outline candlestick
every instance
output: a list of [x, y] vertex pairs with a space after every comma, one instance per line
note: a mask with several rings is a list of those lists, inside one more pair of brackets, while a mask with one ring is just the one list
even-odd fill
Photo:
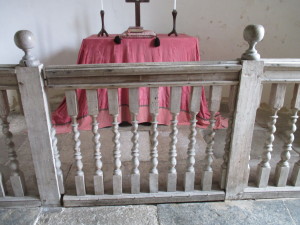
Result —
[[104, 9], [103, 0], [101, 0], [101, 10], [104, 11]]
[[174, 8], [172, 9], [176, 10], [176, 0], [174, 0]]
[[101, 10], [100, 13], [102, 25], [102, 27], [99, 33], [98, 32], [98, 37], [106, 35], [108, 37], [109, 36], [105, 29], [104, 21], [104, 17], [105, 13], [104, 10]]
[[176, 29], [176, 23], [177, 11], [175, 10], [172, 11], [173, 21], [173, 27], [172, 31], [167, 35], [170, 36], [173, 34], [176, 36], [178, 36]]

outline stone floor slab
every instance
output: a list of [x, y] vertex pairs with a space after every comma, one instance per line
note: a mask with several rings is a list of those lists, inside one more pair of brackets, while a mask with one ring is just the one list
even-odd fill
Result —
[[5, 225], [31, 225], [35, 224], [35, 220], [36, 221], [41, 210], [40, 208], [24, 208], [20, 209], [0, 209], [0, 224]]
[[295, 223], [296, 224], [300, 224], [300, 199], [289, 199], [287, 200], [283, 200], [285, 205], [287, 208], [291, 216]]
[[52, 208], [44, 209], [36, 225], [76, 225], [80, 224], [81, 225], [142, 225], [158, 225], [157, 213], [156, 206], [147, 206], [141, 205], [139, 206], [131, 206], [109, 207], [100, 207], [78, 208]]
[[187, 225], [185, 224], [194, 225], [198, 224], [209, 225], [229, 225], [250, 224], [260, 225], [272, 224], [276, 225], [295, 224], [282, 200], [275, 200], [271, 201], [238, 201], [223, 203], [208, 203], [186, 204], [181, 204], [159, 205], [158, 208], [159, 225]]

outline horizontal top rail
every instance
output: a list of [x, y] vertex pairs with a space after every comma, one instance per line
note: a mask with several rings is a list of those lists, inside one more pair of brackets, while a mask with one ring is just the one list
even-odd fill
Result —
[[264, 73], [262, 77], [261, 78], [263, 83], [299, 83], [300, 81], [300, 59], [262, 59], [264, 62]]
[[162, 86], [202, 85], [209, 84], [222, 85], [237, 84], [239, 80], [239, 73], [242, 68], [240, 62], [234, 61], [220, 62], [174, 62], [160, 63], [108, 64], [93, 64], [81, 65], [59, 66], [50, 66], [45, 68], [44, 75], [48, 87], [53, 88], [95, 88], [99, 87], [103, 88], [116, 87], [140, 87], [145, 86], [149, 87]]
[[[53, 66], [48, 66], [44, 67], [43, 74], [46, 86], [50, 88], [56, 88], [73, 89], [80, 88], [93, 89], [97, 88], [136, 87], [180, 86], [207, 85], [235, 85], [239, 83], [239, 76], [242, 66], [240, 61], [203, 61], [199, 62], [178, 62], [142, 63], [98, 64], [73, 65]], [[260, 78], [263, 83], [300, 83], [300, 59], [261, 59], [264, 63], [264, 73]], [[13, 89], [18, 89], [18, 82], [16, 76], [16, 63], [9, 65], [0, 65], [0, 90]]]

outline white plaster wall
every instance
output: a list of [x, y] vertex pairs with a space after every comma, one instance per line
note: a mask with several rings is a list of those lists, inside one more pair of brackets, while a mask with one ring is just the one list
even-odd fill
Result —
[[[239, 58], [247, 46], [242, 37], [243, 28], [249, 24], [263, 24], [266, 30], [265, 40], [257, 46], [263, 58], [278, 58], [283, 57], [300, 58], [300, 18], [299, 14], [300, 6], [300, 0], [232, 0], [228, 1], [220, 0], [177, 0], [178, 12], [178, 21], [177, 30], [181, 33], [185, 33], [199, 37], [200, 41], [202, 60], [227, 60]], [[29, 29], [34, 33], [38, 42], [34, 52], [43, 64], [76, 64], [77, 53], [82, 39], [99, 31], [100, 27], [100, 0], [9, 0], [0, 0], [0, 64], [6, 64], [17, 63], [22, 56], [22, 52], [15, 47], [13, 40], [14, 33], [21, 29]], [[142, 4], [142, 24], [145, 28], [154, 30], [158, 33], [167, 33], [171, 30], [172, 22], [171, 13], [174, 0], [150, 0], [150, 3]], [[129, 26], [134, 24], [134, 4], [125, 3], [125, 0], [103, 0], [106, 14], [106, 25], [108, 33], [121, 33]], [[268, 96], [264, 94], [264, 101]]]

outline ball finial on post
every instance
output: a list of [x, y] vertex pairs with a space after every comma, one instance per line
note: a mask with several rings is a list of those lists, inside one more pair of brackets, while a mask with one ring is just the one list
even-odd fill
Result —
[[34, 36], [32, 32], [27, 30], [21, 30], [17, 32], [16, 33], [14, 37], [14, 41], [17, 47], [23, 50], [25, 54], [21, 60], [20, 63], [21, 66], [30, 67], [35, 67], [39, 65], [40, 65], [40, 63], [32, 54], [32, 50], [34, 47], [35, 41]]
[[242, 60], [258, 60], [260, 59], [260, 55], [255, 48], [256, 44], [261, 41], [264, 37], [265, 31], [264, 27], [261, 25], [248, 25], [244, 30], [244, 31], [243, 35], [245, 40], [249, 43], [249, 47], [246, 51], [242, 56]]

